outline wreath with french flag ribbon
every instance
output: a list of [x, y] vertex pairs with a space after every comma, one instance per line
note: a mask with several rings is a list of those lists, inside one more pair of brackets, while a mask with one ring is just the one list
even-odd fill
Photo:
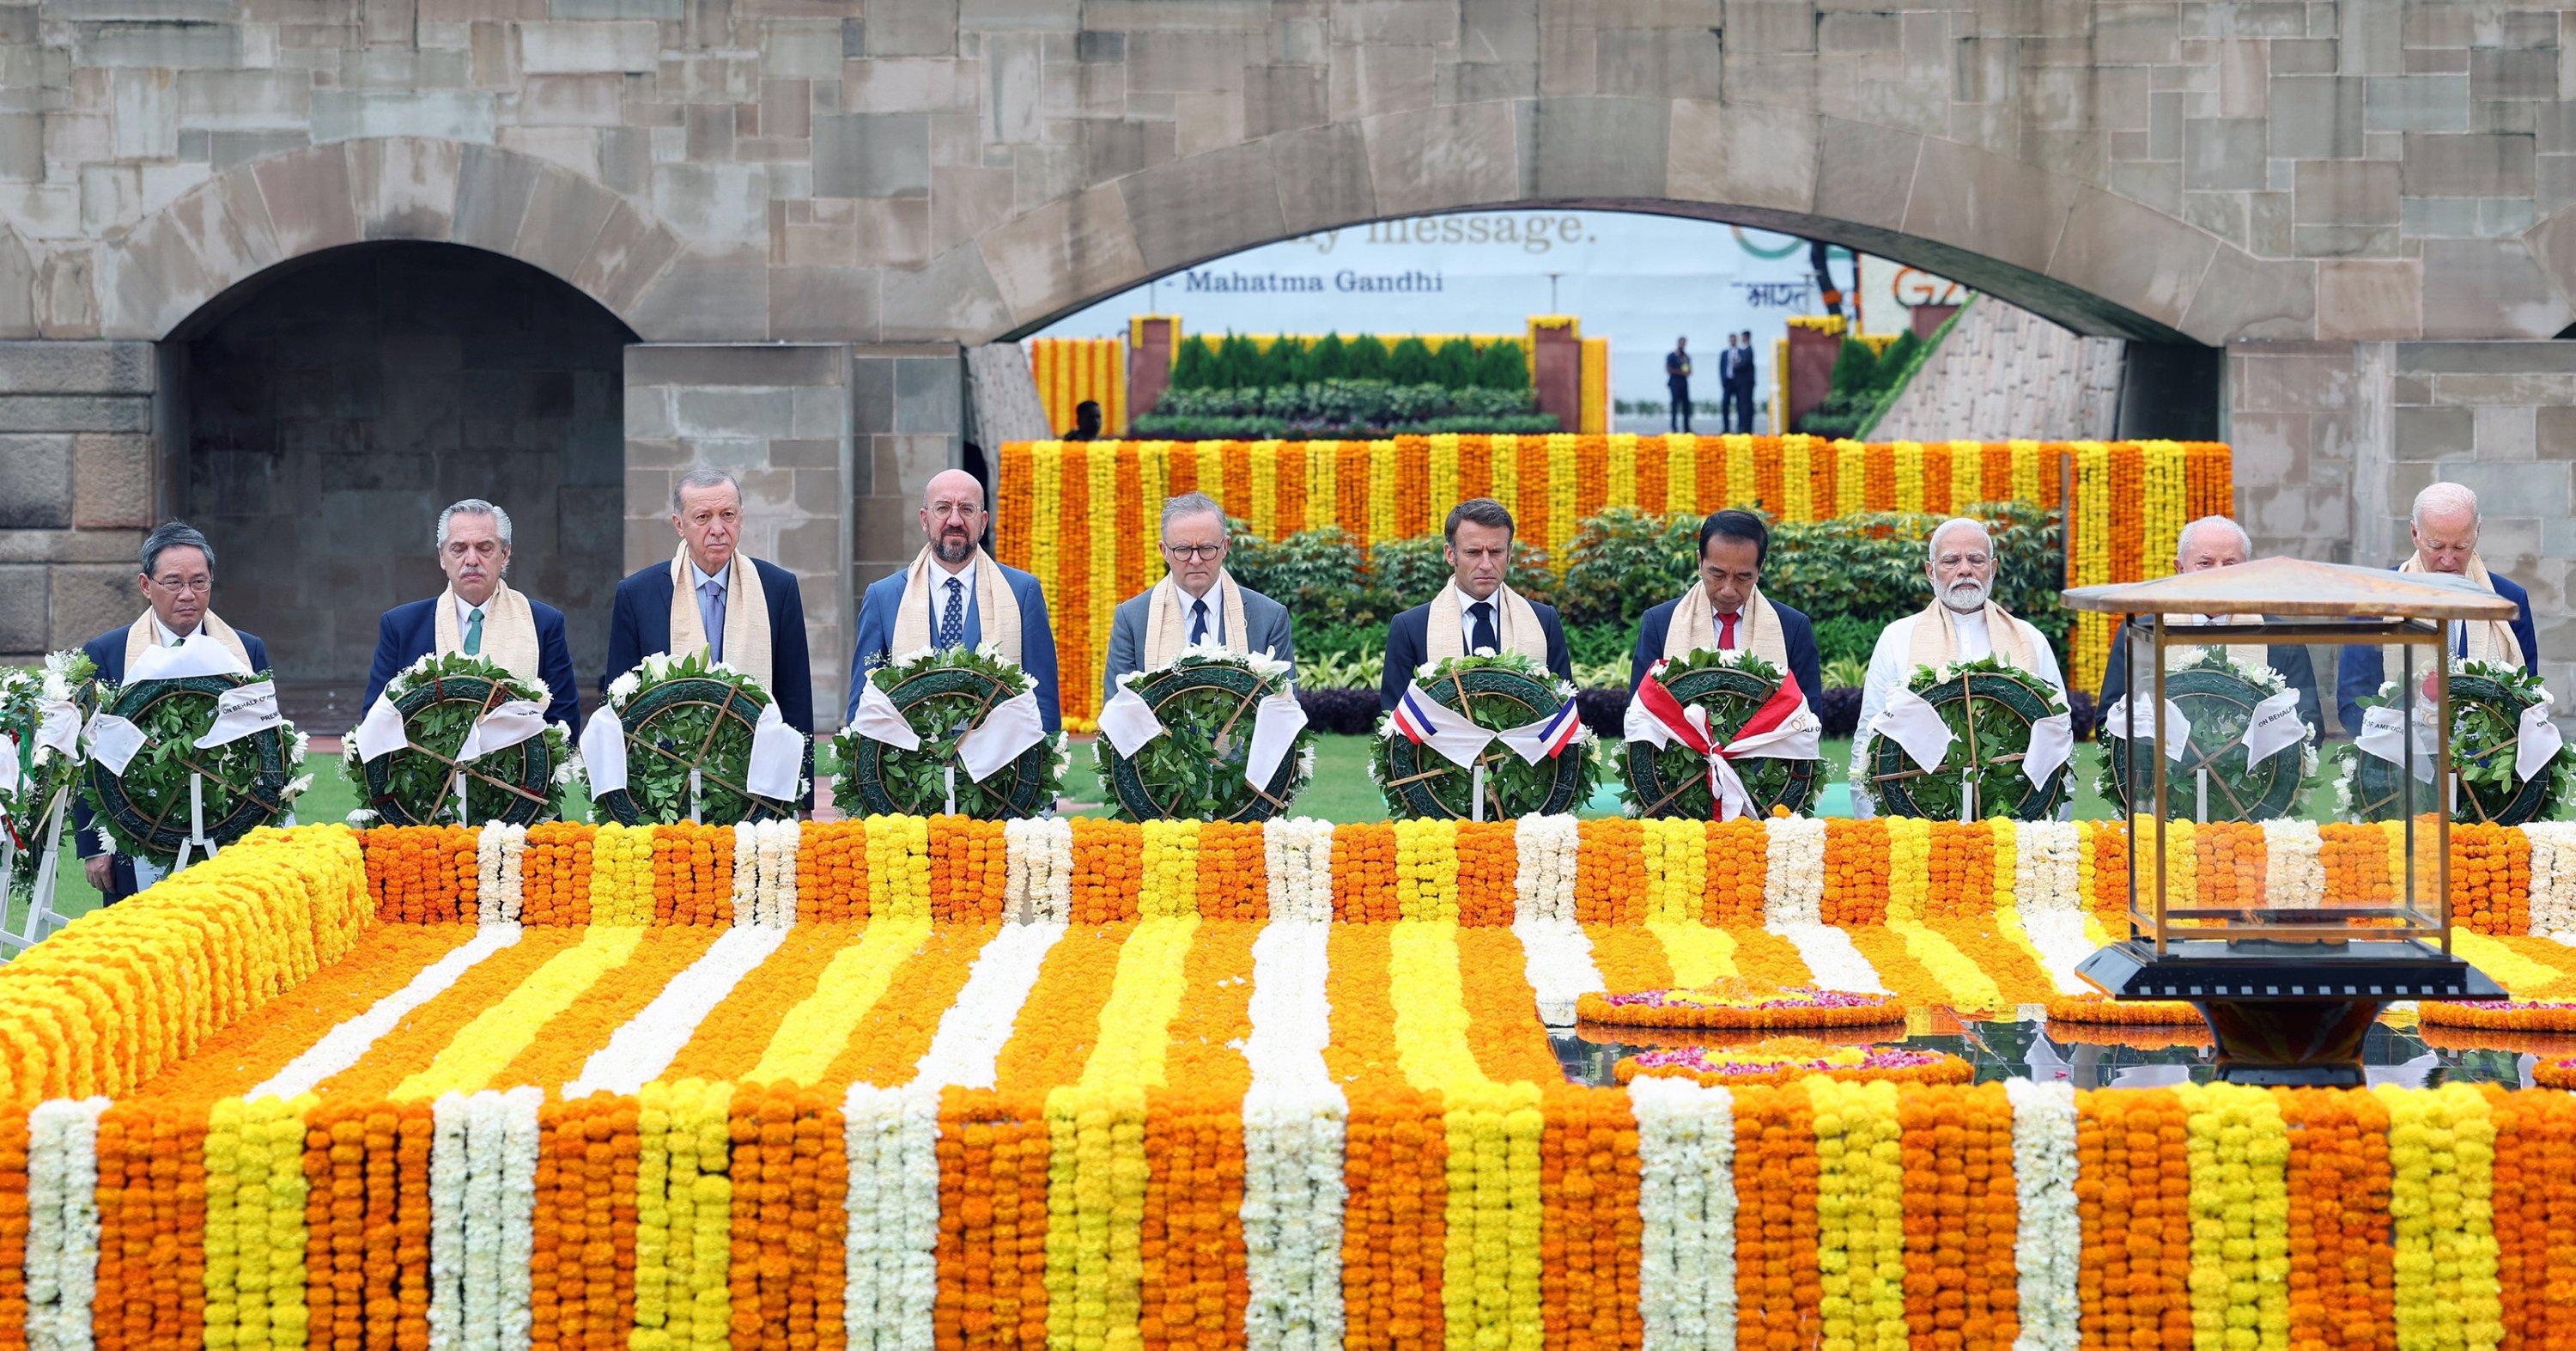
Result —
[[1570, 813], [1589, 801], [1597, 776], [1590, 735], [1580, 720], [1575, 691], [1523, 653], [1447, 658], [1423, 666], [1408, 684], [1396, 708], [1382, 719], [1372, 748], [1371, 773], [1396, 819], [1511, 820], [1524, 815]]

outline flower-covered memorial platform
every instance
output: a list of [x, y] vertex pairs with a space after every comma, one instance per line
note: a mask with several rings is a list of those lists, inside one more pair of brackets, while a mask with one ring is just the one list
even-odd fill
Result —
[[[2116, 824], [1601, 821], [1258, 825], [881, 817], [828, 825], [265, 829], [131, 901], [88, 915], [0, 970], [0, 1083], [23, 1108], [0, 1114], [0, 1342], [47, 1346], [1218, 1347], [2541, 1345], [2563, 1333], [2576, 1264], [2576, 1099], [2467, 1083], [2350, 1092], [2201, 1085], [2086, 1091], [2025, 1079], [1949, 1085], [1777, 1074], [1783, 1053], [1673, 1050], [1687, 1074], [1577, 1083], [1545, 1021], [1590, 993], [1754, 982], [1886, 994], [1920, 1018], [2039, 1005], [2082, 988], [2071, 972], [2125, 905], [2126, 833]], [[2542, 826], [2452, 831], [2459, 949], [2525, 1001], [2565, 997], [2576, 955], [2576, 830]], [[2400, 824], [2182, 829], [2168, 856], [2180, 888], [2283, 905], [2388, 887]], [[1849, 1049], [1839, 1028], [1799, 1053], [1832, 1068], [1918, 1064], [1921, 1055]]]

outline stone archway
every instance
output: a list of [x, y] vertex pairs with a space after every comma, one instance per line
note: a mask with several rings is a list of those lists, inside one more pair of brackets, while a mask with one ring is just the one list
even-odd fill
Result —
[[443, 583], [432, 558], [436, 511], [465, 496], [492, 499], [514, 518], [513, 586], [565, 611], [574, 657], [586, 687], [596, 686], [625, 528], [622, 359], [633, 332], [576, 288], [528, 264], [454, 244], [395, 241], [354, 245], [301, 258], [236, 286], [181, 324], [163, 344], [178, 424], [165, 439], [173, 508], [214, 539], [222, 560], [223, 611], [267, 640], [290, 713], [325, 731], [355, 722], [382, 609], [438, 592]]

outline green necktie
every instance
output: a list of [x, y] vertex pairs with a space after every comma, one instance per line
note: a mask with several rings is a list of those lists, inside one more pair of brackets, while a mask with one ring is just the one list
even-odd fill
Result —
[[469, 610], [469, 620], [463, 641], [463, 653], [471, 657], [479, 654], [483, 630], [483, 610], [479, 607]]

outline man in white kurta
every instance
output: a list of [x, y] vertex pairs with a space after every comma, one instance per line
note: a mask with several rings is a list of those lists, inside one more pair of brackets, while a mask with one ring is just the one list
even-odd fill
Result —
[[2015, 667], [2037, 674], [2064, 696], [2064, 680], [2049, 642], [2032, 626], [1991, 601], [1991, 591], [1998, 568], [1990, 535], [1980, 521], [1955, 517], [1939, 526], [1928, 541], [1926, 569], [1936, 600], [1923, 611], [1897, 620], [1882, 631], [1869, 664], [1853, 745], [1851, 773], [1855, 814], [1864, 818], [1876, 815], [1866, 762], [1870, 728], [1895, 692], [1906, 688], [1915, 669], [1998, 655]]

